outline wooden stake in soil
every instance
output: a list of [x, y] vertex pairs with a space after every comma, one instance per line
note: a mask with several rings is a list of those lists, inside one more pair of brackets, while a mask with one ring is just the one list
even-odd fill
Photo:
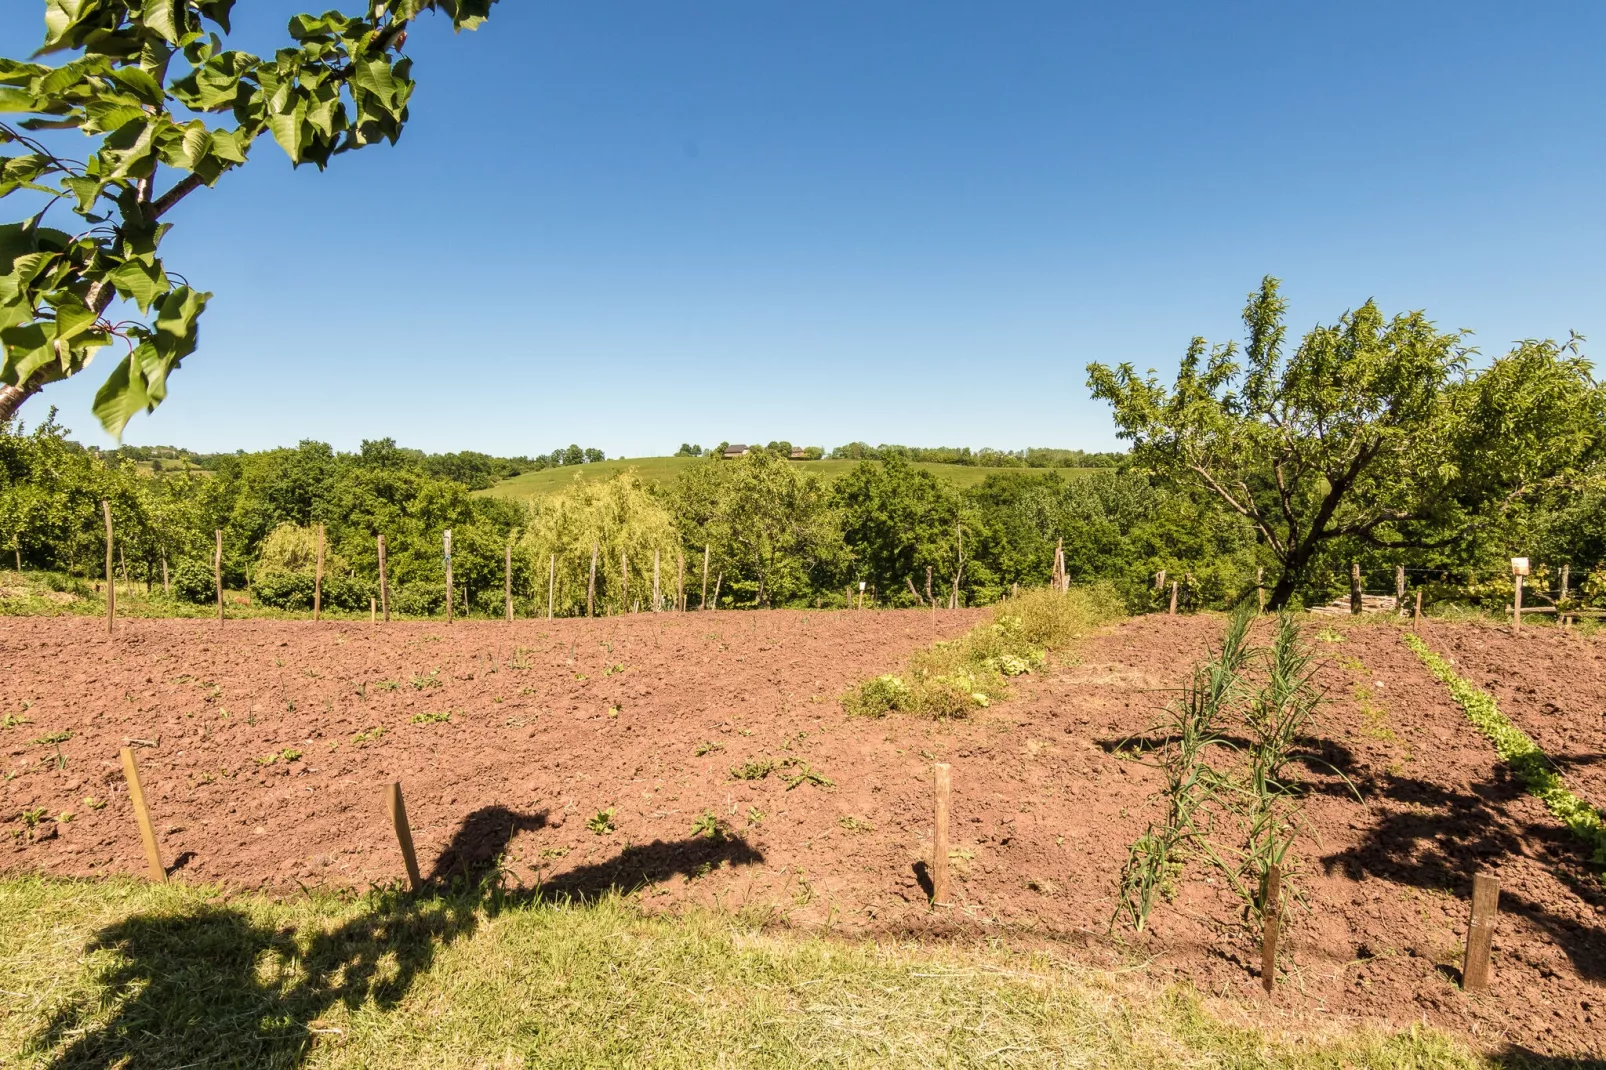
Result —
[[951, 767], [948, 763], [935, 763], [934, 768], [934, 833], [931, 875], [933, 889], [932, 900], [934, 906], [945, 906], [950, 904], [949, 883], [949, 842]]
[[652, 606], [651, 611], [655, 613], [659, 612], [661, 595], [660, 580], [660, 550], [654, 549], [653, 571]]
[[1280, 868], [1275, 864], [1268, 866], [1264, 897], [1262, 901], [1263, 939], [1261, 973], [1262, 985], [1268, 995], [1273, 992], [1276, 973], [1276, 959], [1280, 928]]
[[1177, 611], [1178, 599], [1178, 581], [1172, 580], [1170, 587], [1170, 598], [1169, 602], [1168, 615], [1175, 616]]
[[700, 604], [700, 610], [706, 610], [709, 608], [708, 601], [708, 586], [710, 559], [710, 546], [705, 543], [702, 584], [702, 592]]
[[158, 883], [167, 883], [167, 874], [161, 859], [159, 848], [149, 816], [141, 783], [132, 749], [124, 746], [120, 752], [122, 764], [137, 824], [140, 831], [150, 879]]
[[552, 619], [554, 614], [555, 586], [555, 553], [549, 555], [549, 588], [548, 611], [548, 619]]
[[377, 545], [381, 608], [385, 622], [389, 622], [388, 585], [386, 555], [386, 542], [384, 534], [379, 534], [377, 538]]
[[1569, 596], [1570, 565], [1565, 563], [1561, 566], [1560, 579], [1560, 594], [1559, 601], [1566, 601]]
[[1396, 597], [1396, 610], [1398, 614], [1403, 615], [1405, 603], [1406, 579], [1405, 569], [1403, 565], [1397, 565], [1395, 575]]
[[388, 790], [388, 807], [402, 853], [411, 888], [416, 891], [421, 887], [422, 882], [417, 863], [413, 841], [403, 799], [401, 784], [393, 781]]
[[115, 630], [115, 591], [113, 581], [113, 545], [114, 541], [112, 516], [108, 499], [102, 501], [106, 535], [106, 560], [105, 564], [107, 595], [106, 599], [107, 611], [107, 629], [109, 634]]
[[453, 583], [451, 549], [451, 529], [446, 529], [443, 536], [445, 579], [445, 600], [446, 622], [449, 626], [453, 621]]
[[372, 626], [377, 623], [377, 602], [375, 598], [371, 596], [370, 601], [370, 622]]
[[1498, 912], [1499, 888], [1498, 878], [1489, 874], [1479, 873], [1473, 879], [1471, 910], [1463, 969], [1463, 990], [1470, 992], [1482, 992], [1488, 988], [1492, 939]]
[[317, 534], [317, 547], [313, 617], [314, 621], [319, 620], [321, 611], [321, 589], [324, 565], [325, 531], [324, 523], [319, 523]]
[[717, 611], [720, 590], [724, 573], [720, 571], [717, 576], [714, 591], [714, 599], [710, 609]]
[[678, 612], [684, 612], [686, 608], [685, 571], [685, 559], [683, 549], [678, 556], [678, 571], [676, 605]]
[[511, 539], [507, 544], [505, 552], [505, 618], [508, 623], [512, 622], [514, 618], [512, 595], [511, 572], [511, 558], [512, 544]]
[[217, 602], [218, 620], [221, 625], [224, 619], [224, 605], [223, 588], [221, 574], [221, 565], [223, 550], [223, 534], [221, 530], [215, 530], [215, 537], [214, 574]]
[[1263, 615], [1265, 611], [1264, 566], [1257, 567], [1257, 579], [1256, 583], [1258, 607], [1258, 612]]
[[168, 564], [164, 548], [161, 552], [161, 557], [162, 579], [164, 591], [164, 596], [171, 597]]
[[1423, 592], [1419, 588], [1416, 592], [1415, 599], [1414, 619], [1418, 621], [1421, 617]]
[[587, 617], [594, 617], [594, 603], [596, 587], [596, 578], [598, 559], [598, 544], [594, 542], [591, 560], [587, 594]]
[[621, 614], [627, 614], [629, 610], [628, 587], [628, 557], [627, 552], [622, 550], [621, 555], [622, 580], [621, 597]]
[[1362, 611], [1362, 580], [1359, 562], [1352, 562], [1351, 575], [1350, 607], [1352, 615], [1360, 615]]

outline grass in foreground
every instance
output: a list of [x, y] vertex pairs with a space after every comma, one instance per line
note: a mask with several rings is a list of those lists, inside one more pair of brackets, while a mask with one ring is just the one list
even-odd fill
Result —
[[645, 917], [628, 900], [609, 896], [589, 905], [513, 904], [472, 897], [271, 900], [186, 887], [14, 878], [0, 883], [0, 960], [8, 965], [0, 1001], [0, 1049], [8, 1066], [510, 1067], [903, 1066], [1342, 1067], [1484, 1067], [1493, 1065], [1433, 1030], [1279, 1038], [1219, 1022], [1188, 992], [1008, 951], [915, 948], [766, 932], [754, 918], [695, 911], [679, 918]]
[[935, 643], [911, 656], [903, 673], [879, 675], [856, 686], [842, 700], [849, 713], [877, 717], [895, 711], [938, 717], [961, 717], [1008, 695], [1008, 680], [1042, 666], [1050, 652], [1063, 649], [1098, 626], [1122, 615], [1119, 597], [1107, 586], [1097, 585], [1061, 593], [1047, 588], [1029, 590], [998, 604], [991, 621], [979, 625], [958, 639]]

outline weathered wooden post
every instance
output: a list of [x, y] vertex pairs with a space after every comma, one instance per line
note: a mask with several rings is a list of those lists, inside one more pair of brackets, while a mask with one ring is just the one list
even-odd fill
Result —
[[677, 598], [676, 598], [677, 612], [685, 612], [687, 598], [685, 584], [685, 557], [683, 547], [678, 556]]
[[321, 589], [324, 566], [325, 536], [325, 525], [320, 522], [317, 529], [317, 539], [313, 617], [314, 621], [319, 621], [321, 613]]
[[157, 883], [167, 883], [167, 877], [152, 824], [150, 820], [142, 787], [132, 749], [124, 746], [120, 752], [121, 760], [145, 854], [150, 878]]
[[621, 592], [621, 615], [629, 613], [628, 578], [628, 558], [627, 551], [621, 550], [622, 583]]
[[1168, 611], [1168, 616], [1175, 616], [1177, 611], [1179, 590], [1178, 581], [1173, 580], [1170, 585], [1170, 595]]
[[1422, 605], [1423, 593], [1420, 588], [1416, 591], [1415, 598], [1414, 620], [1420, 620], [1422, 611]]
[[223, 587], [221, 573], [221, 565], [223, 553], [223, 534], [221, 530], [215, 530], [214, 573], [218, 619], [220, 625], [224, 620], [224, 606]]
[[385, 621], [389, 623], [388, 585], [386, 555], [386, 542], [384, 534], [378, 534], [377, 539], [377, 544], [381, 610]]
[[164, 546], [161, 551], [161, 559], [162, 579], [164, 591], [164, 596], [171, 597], [168, 563]]
[[1521, 625], [1524, 579], [1530, 572], [1529, 559], [1525, 557], [1513, 557], [1511, 561], [1514, 583], [1513, 624], [1513, 631], [1520, 630]]
[[1256, 585], [1258, 609], [1260, 615], [1265, 613], [1264, 566], [1257, 566], [1257, 574]]
[[453, 604], [454, 600], [451, 545], [451, 529], [445, 529], [443, 537], [444, 563], [445, 573], [445, 600], [446, 622], [449, 626], [453, 621]]
[[1559, 601], [1565, 602], [1569, 596], [1570, 566], [1567, 562], [1561, 566], [1560, 579], [1560, 592]]
[[660, 569], [661, 553], [660, 549], [654, 549], [653, 567], [652, 602], [651, 612], [656, 613], [660, 610], [661, 593], [660, 582]]
[[1351, 575], [1350, 606], [1352, 615], [1360, 615], [1363, 609], [1361, 569], [1358, 562], [1352, 562]]
[[1498, 913], [1499, 887], [1498, 877], [1480, 872], [1473, 877], [1471, 910], [1463, 969], [1463, 990], [1470, 992], [1482, 992], [1488, 988], [1493, 933]]
[[1395, 576], [1396, 596], [1396, 610], [1399, 615], [1404, 615], [1405, 603], [1406, 581], [1405, 567], [1397, 564]]
[[400, 782], [392, 782], [388, 790], [387, 797], [388, 807], [402, 853], [411, 888], [416, 891], [421, 887], [422, 882], [416, 859], [413, 841], [406, 813]]
[[103, 512], [106, 536], [106, 551], [105, 560], [107, 629], [109, 635], [115, 631], [115, 586], [113, 582], [113, 552], [114, 538], [113, 523], [109, 500], [103, 499], [101, 503]]
[[934, 831], [931, 876], [933, 889], [932, 900], [934, 906], [945, 906], [950, 904], [949, 869], [949, 842], [951, 767], [948, 763], [935, 763], [934, 768]]
[[593, 617], [596, 586], [596, 579], [599, 548], [598, 544], [594, 542], [591, 560], [587, 594], [587, 617]]
[[505, 621], [511, 624], [514, 619], [511, 576], [511, 562], [512, 542], [510, 539], [505, 548]]
[[1280, 929], [1280, 869], [1275, 863], [1268, 867], [1262, 904], [1263, 938], [1261, 974], [1263, 988], [1269, 996], [1273, 991], [1275, 982], [1276, 958]]
[[555, 553], [549, 554], [549, 587], [548, 610], [548, 619], [552, 619], [554, 615], [555, 589]]
[[710, 546], [705, 543], [700, 610], [705, 610], [709, 609], [708, 598], [708, 586], [710, 562]]

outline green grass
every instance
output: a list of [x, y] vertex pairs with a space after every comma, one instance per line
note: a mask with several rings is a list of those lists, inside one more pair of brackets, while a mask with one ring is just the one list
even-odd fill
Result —
[[8, 967], [0, 998], [0, 1062], [18, 1067], [595, 1067], [876, 1067], [1061, 1066], [1324, 1068], [1489, 1067], [1460, 1043], [1426, 1028], [1392, 1035], [1332, 1029], [1311, 1037], [1224, 1024], [1187, 989], [1160, 986], [1141, 971], [1109, 973], [1081, 968], [1042, 951], [1013, 952], [992, 941], [969, 948], [846, 941], [767, 928], [759, 917], [690, 910], [676, 917], [642, 915], [630, 900], [611, 896], [583, 905], [462, 896], [417, 899], [382, 893], [357, 900], [305, 897], [287, 901], [120, 880], [102, 883], [20, 877], [0, 882], [0, 958]]
[[1101, 584], [1062, 593], [1046, 588], [1028, 590], [997, 605], [992, 619], [954, 640], [936, 642], [912, 655], [902, 673], [887, 673], [862, 682], [842, 697], [843, 707], [852, 714], [872, 717], [898, 712], [937, 717], [962, 717], [1009, 695], [1008, 680], [1042, 666], [1049, 652], [1063, 649], [1093, 629], [1122, 615], [1120, 599], [1112, 589]]
[[1532, 740], [1500, 712], [1494, 698], [1457, 674], [1449, 661], [1436, 653], [1416, 634], [1406, 633], [1403, 638], [1434, 676], [1447, 685], [1451, 694], [1472, 722], [1491, 742], [1502, 759], [1511, 768], [1526, 791], [1543, 801], [1549, 810], [1591, 849], [1591, 862], [1606, 867], [1606, 821], [1598, 810], [1569, 790], [1555, 767]]
[[[699, 458], [673, 457], [653, 457], [599, 462], [577, 466], [566, 466], [525, 473], [503, 481], [479, 494], [516, 499], [543, 497], [564, 489], [578, 478], [584, 480], [607, 479], [629, 470], [635, 470], [642, 479], [652, 482], [673, 481], [687, 466], [700, 462]], [[999, 472], [1014, 472], [1042, 476], [1050, 469], [990, 468], [923, 462], [915, 462], [914, 467], [923, 468], [963, 489], [980, 484], [988, 475]], [[830, 481], [847, 472], [860, 462], [844, 460], [792, 461], [805, 471], [815, 473]], [[1085, 474], [1098, 470], [1089, 468], [1052, 469], [1066, 475]]]

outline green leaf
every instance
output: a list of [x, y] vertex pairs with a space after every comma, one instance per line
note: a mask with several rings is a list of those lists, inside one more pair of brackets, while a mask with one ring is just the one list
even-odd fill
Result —
[[137, 258], [125, 262], [112, 272], [110, 277], [120, 296], [135, 301], [143, 314], [157, 298], [171, 289], [171, 284], [159, 263], [147, 264]]
[[91, 410], [106, 430], [120, 440], [127, 423], [138, 411], [152, 409], [142, 370], [135, 362], [133, 354], [129, 355], [114, 370], [96, 394]]
[[37, 99], [30, 93], [20, 89], [0, 88], [0, 113], [19, 113], [34, 112], [40, 110], [36, 105]]
[[175, 45], [179, 44], [183, 22], [182, 16], [175, 13], [175, 0], [145, 0], [142, 15], [142, 19], [146, 28], [156, 33], [169, 42]]

